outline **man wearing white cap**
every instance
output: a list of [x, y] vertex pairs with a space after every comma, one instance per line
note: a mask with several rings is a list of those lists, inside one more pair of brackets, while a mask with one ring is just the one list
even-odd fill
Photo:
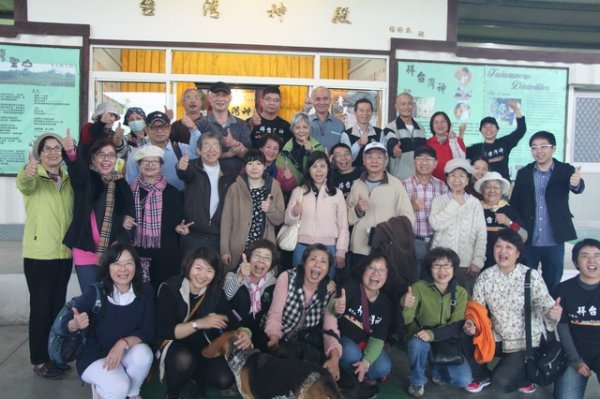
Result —
[[370, 231], [379, 223], [388, 221], [391, 217], [406, 216], [413, 225], [415, 219], [410, 200], [402, 183], [386, 171], [388, 159], [387, 151], [384, 145], [378, 142], [372, 142], [365, 146], [365, 150], [363, 154], [363, 161], [366, 171], [354, 182], [347, 200], [349, 224], [354, 226], [351, 237], [350, 249], [353, 255], [353, 264], [362, 257], [368, 255], [370, 251], [369, 238]]

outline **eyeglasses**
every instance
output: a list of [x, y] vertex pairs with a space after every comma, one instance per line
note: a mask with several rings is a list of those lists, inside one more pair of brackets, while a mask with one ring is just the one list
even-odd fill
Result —
[[433, 263], [431, 267], [432, 270], [449, 270], [453, 268], [452, 264], [448, 263]]
[[156, 132], [160, 130], [166, 130], [170, 129], [170, 125], [164, 124], [166, 125], [150, 126], [149, 125], [149, 129], [154, 132]]
[[51, 147], [47, 146], [44, 146], [42, 150], [42, 151], [46, 153], [60, 153], [62, 150], [62, 146], [59, 145]]
[[95, 152], [95, 156], [100, 159], [103, 160], [107, 159], [112, 160], [116, 159], [116, 154], [114, 153], [109, 153], [97, 152], [96, 154]]
[[580, 258], [590, 260], [600, 260], [600, 253], [581, 253], [577, 256]]
[[154, 166], [160, 164], [160, 160], [154, 160], [146, 159], [142, 159], [140, 162], [141, 165]]
[[251, 255], [251, 258], [259, 261], [270, 262], [272, 261], [272, 257], [269, 255], [264, 255], [257, 253], [253, 252]]
[[130, 268], [134, 268], [135, 266], [135, 262], [133, 261], [127, 261], [123, 263], [119, 262], [114, 262], [109, 265], [112, 266], [113, 266], [117, 268], [125, 269]]
[[495, 186], [485, 185], [484, 188], [486, 190], [502, 191], [502, 187], [500, 186]]
[[351, 157], [351, 154], [348, 152], [340, 152], [342, 153], [337, 153], [333, 155], [333, 158], [336, 159], [347, 158]]
[[211, 144], [207, 143], [203, 143], [201, 147], [204, 150], [211, 150], [209, 149], [215, 150], [219, 150], [221, 149], [221, 145], [217, 143]]
[[533, 145], [530, 147], [531, 151], [545, 151], [549, 150], [554, 147], [554, 145], [548, 144], [543, 144], [541, 145]]
[[382, 275], [387, 274], [387, 269], [383, 268], [377, 268], [369, 266], [368, 268], [367, 266], [367, 271], [372, 273]]
[[280, 98], [266, 97], [265, 98], [264, 96], [263, 101], [273, 103], [279, 103], [281, 101]]
[[419, 157], [421, 156], [414, 158], [416, 160], [422, 162], [431, 163], [436, 161], [436, 159], [432, 157]]

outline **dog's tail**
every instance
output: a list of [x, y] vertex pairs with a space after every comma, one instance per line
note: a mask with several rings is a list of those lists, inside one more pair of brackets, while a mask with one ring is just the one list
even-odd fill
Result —
[[300, 391], [300, 395], [297, 397], [311, 399], [342, 399], [342, 396], [335, 381], [329, 372], [325, 370], [320, 370], [320, 372], [314, 372], [309, 375]]

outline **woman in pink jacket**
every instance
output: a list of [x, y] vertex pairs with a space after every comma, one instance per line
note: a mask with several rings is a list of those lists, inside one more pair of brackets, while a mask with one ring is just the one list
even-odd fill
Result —
[[327, 155], [320, 151], [315, 151], [309, 155], [304, 173], [304, 177], [301, 185], [293, 190], [285, 214], [285, 224], [292, 225], [299, 220], [300, 224], [298, 242], [293, 254], [293, 266], [297, 267], [301, 262], [302, 255], [306, 247], [312, 244], [319, 243], [325, 245], [335, 257], [334, 265], [330, 265], [329, 276], [332, 280], [334, 276], [336, 268], [343, 268], [345, 264], [345, 257], [349, 242], [349, 231], [346, 205], [342, 191], [335, 187], [331, 177], [331, 166]]

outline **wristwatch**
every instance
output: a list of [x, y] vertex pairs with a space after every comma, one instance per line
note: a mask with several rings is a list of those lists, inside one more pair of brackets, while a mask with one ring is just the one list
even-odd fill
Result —
[[194, 330], [199, 330], [199, 327], [197, 321], [193, 321], [191, 325]]

